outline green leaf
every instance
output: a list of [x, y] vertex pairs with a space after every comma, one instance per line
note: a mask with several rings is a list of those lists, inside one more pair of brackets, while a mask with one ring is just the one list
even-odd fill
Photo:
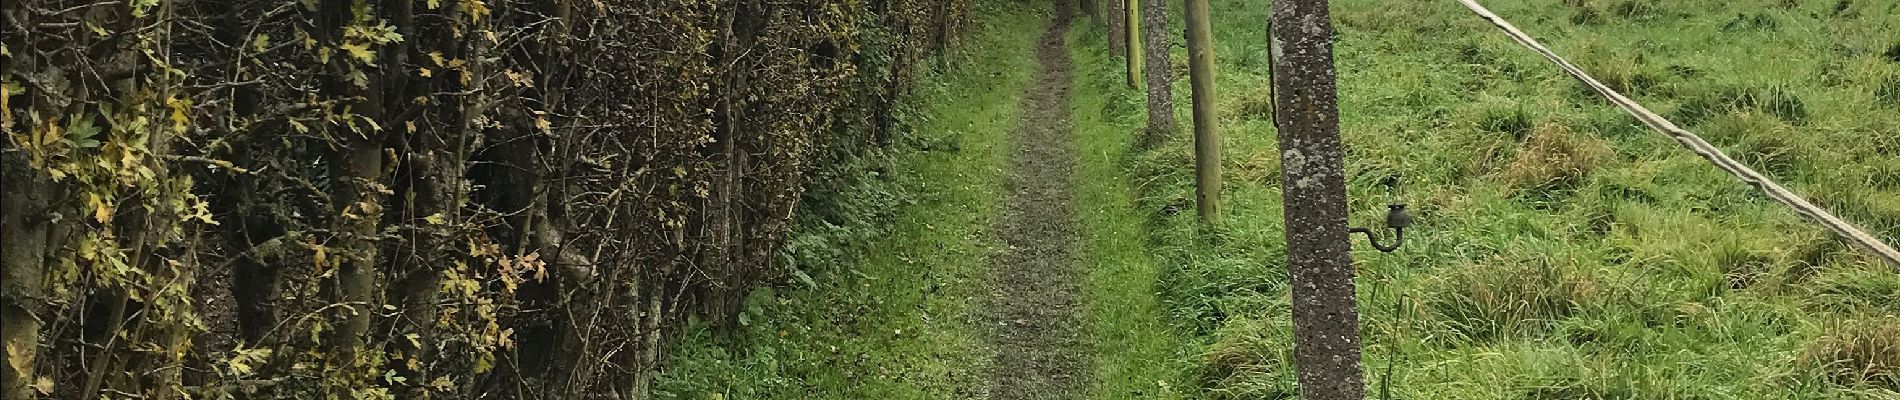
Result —
[[363, 88], [367, 87], [367, 76], [361, 69], [352, 69], [347, 76], [350, 81], [358, 88]]
[[89, 141], [101, 131], [94, 123], [90, 115], [82, 117], [69, 120], [65, 129], [66, 133], [65, 138], [74, 143], [80, 143], [85, 141]]
[[144, 17], [149, 9], [158, 5], [160, 0], [138, 0], [133, 3], [132, 14], [133, 18], [140, 18]]
[[815, 281], [808, 274], [801, 270], [793, 269], [790, 274], [799, 281], [811, 288], [817, 288]]

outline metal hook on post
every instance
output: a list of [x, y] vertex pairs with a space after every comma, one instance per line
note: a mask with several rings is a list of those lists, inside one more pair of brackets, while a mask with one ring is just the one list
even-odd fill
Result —
[[1374, 248], [1382, 252], [1390, 253], [1398, 249], [1404, 242], [1403, 230], [1411, 223], [1412, 218], [1406, 210], [1406, 204], [1400, 203], [1387, 205], [1389, 209], [1385, 224], [1394, 231], [1394, 240], [1389, 246], [1382, 244], [1369, 228], [1361, 227], [1349, 227], [1349, 233], [1364, 233]]

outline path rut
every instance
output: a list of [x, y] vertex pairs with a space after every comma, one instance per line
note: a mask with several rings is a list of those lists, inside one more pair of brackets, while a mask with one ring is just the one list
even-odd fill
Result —
[[1012, 165], [998, 233], [1005, 247], [993, 262], [990, 303], [988, 309], [994, 329], [990, 338], [995, 352], [989, 385], [992, 400], [1084, 398], [1091, 377], [1090, 352], [1082, 336], [1086, 321], [1082, 319], [1082, 283], [1085, 278], [1076, 249], [1079, 233], [1077, 216], [1073, 206], [1076, 158], [1073, 147], [1071, 108], [1072, 70], [1065, 39], [1072, 15], [1067, 1], [1055, 1], [1052, 21], [1036, 47], [1040, 68], [1022, 103], [1023, 114], [1013, 137]]

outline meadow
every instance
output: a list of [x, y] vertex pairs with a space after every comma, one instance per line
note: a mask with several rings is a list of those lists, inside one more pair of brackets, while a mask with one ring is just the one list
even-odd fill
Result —
[[[1387, 203], [1408, 203], [1417, 217], [1402, 250], [1382, 255], [1355, 236], [1364, 355], [1371, 397], [1415, 399], [1900, 399], [1900, 275], [1643, 126], [1455, 2], [1333, 1], [1351, 216], [1355, 226], [1380, 226]], [[1497, 1], [1487, 5], [1600, 79], [1889, 243], [1900, 238], [1900, 1], [1567, 0], [1561, 3]], [[1170, 321], [1188, 343], [1174, 353], [1193, 366], [1176, 378], [1197, 398], [1272, 399], [1296, 396], [1276, 145], [1271, 119], [1266, 2], [1215, 0], [1213, 8], [1228, 217], [1220, 227], [1204, 228], [1194, 220], [1190, 139], [1184, 134], [1154, 150], [1127, 153], [1160, 268], [1155, 286]], [[1139, 93], [1110, 91], [1100, 113], [1131, 116], [1087, 135], [1122, 135], [1138, 126]], [[1106, 53], [1100, 39], [1086, 37], [1071, 45]], [[1175, 71], [1185, 83], [1184, 51], [1176, 49]], [[1112, 74], [1095, 73], [1096, 85], [1112, 85]]]

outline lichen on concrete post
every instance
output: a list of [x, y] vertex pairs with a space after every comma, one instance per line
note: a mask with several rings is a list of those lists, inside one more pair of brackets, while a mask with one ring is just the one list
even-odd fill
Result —
[[1275, 120], [1281, 151], [1288, 265], [1292, 286], [1295, 357], [1301, 399], [1311, 400], [1358, 400], [1365, 396], [1353, 270], [1350, 254], [1343, 169], [1343, 147], [1340, 131], [1328, 4], [1326, 0], [1278, 0], [1272, 4], [1270, 34], [1273, 69]]

